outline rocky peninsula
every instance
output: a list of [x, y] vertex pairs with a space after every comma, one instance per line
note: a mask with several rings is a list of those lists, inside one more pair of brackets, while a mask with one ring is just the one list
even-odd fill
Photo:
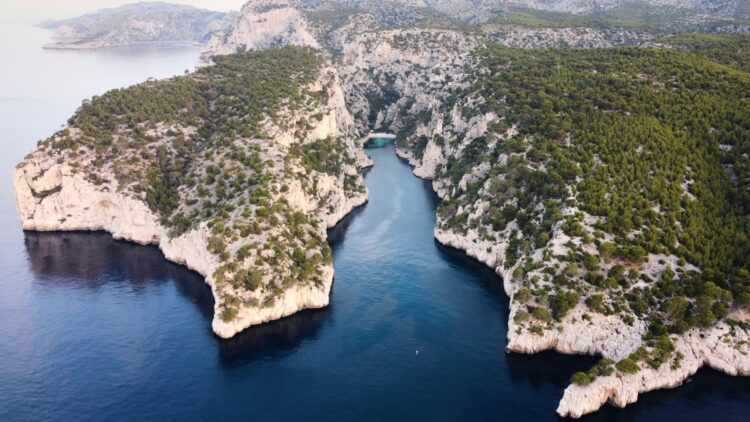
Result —
[[[359, 168], [370, 163], [355, 141], [352, 120], [345, 106], [335, 71], [310, 49], [290, 48], [235, 57], [189, 76], [153, 82], [111, 92], [84, 104], [65, 129], [43, 142], [16, 167], [14, 183], [24, 230], [106, 230], [116, 238], [160, 246], [168, 260], [181, 263], [205, 276], [216, 300], [213, 330], [225, 339], [252, 325], [286, 316], [305, 308], [326, 307], [333, 277], [330, 249], [325, 241], [326, 230], [367, 199]], [[256, 84], [276, 83], [276, 91], [260, 90]], [[273, 75], [267, 74], [270, 66], [278, 71]]]
[[208, 41], [213, 34], [221, 29], [226, 15], [225, 13], [199, 9], [191, 6], [160, 2], [140, 2], [99, 11], [70, 19], [45, 21], [39, 26], [54, 30], [52, 37], [54, 42], [44, 45], [44, 49], [82, 50], [145, 44], [184, 43], [195, 45], [201, 45]]

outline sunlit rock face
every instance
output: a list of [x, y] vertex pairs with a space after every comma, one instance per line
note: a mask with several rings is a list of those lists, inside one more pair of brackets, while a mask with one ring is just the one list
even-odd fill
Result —
[[[507, 350], [523, 353], [532, 353], [552, 349], [563, 353], [596, 354], [616, 362], [638, 351], [650, 324], [646, 318], [624, 321], [620, 316], [591, 312], [581, 297], [560, 322], [550, 321], [537, 328], [527, 321], [530, 312], [522, 299], [525, 277], [546, 277], [541, 268], [510, 261], [509, 250], [524, 240], [518, 236], [521, 222], [512, 221], [503, 228], [496, 229], [486, 223], [498, 210], [487, 195], [493, 185], [488, 180], [518, 158], [518, 153], [504, 152], [494, 157], [495, 161], [476, 163], [450, 178], [446, 172], [466, 157], [487, 155], [498, 145], [514, 142], [521, 129], [515, 125], [503, 125], [506, 116], [496, 111], [479, 112], [489, 99], [480, 92], [471, 92], [480, 64], [476, 52], [492, 42], [512, 47], [610, 47], [618, 45], [654, 45], [653, 36], [630, 31], [593, 28], [536, 28], [483, 25], [479, 33], [466, 33], [442, 29], [391, 28], [380, 24], [368, 10], [343, 17], [338, 23], [323, 22], [302, 5], [283, 6], [305, 11], [306, 25], [297, 28], [315, 36], [319, 45], [335, 57], [344, 95], [358, 133], [364, 137], [370, 128], [397, 134], [397, 153], [414, 165], [414, 175], [431, 180], [437, 194], [469, 223], [451, 222], [440, 214], [434, 236], [442, 243], [461, 249], [492, 268], [503, 277], [505, 291], [511, 298]], [[723, 342], [745, 344], [746, 330], [718, 325], [709, 329], [696, 328], [675, 340], [674, 355], [681, 356], [682, 364], [667, 363], [659, 370], [643, 370], [634, 376], [615, 371], [585, 386], [570, 385], [557, 411], [562, 415], [576, 417], [597, 410], [608, 401], [619, 406], [633, 402], [641, 392], [678, 385], [704, 364], [732, 374], [746, 373], [746, 350], [715, 347], [713, 338], [721, 337]], [[539, 261], [544, 255], [564, 269], [566, 263], [558, 260], [580, 247], [587, 254], [597, 255], [597, 251], [566, 234], [561, 223], [550, 227], [545, 247], [526, 247], [528, 258]], [[540, 2], [525, 2], [531, 7], [586, 15], [594, 3], [599, 9], [611, 9], [622, 2], [572, 2], [557, 2], [554, 8]], [[654, 255], [643, 266], [643, 271], [656, 280], [667, 265], [687, 271], [696, 270], [694, 266], [680, 262], [675, 256]], [[279, 24], [278, 44], [299, 42], [309, 46], [308, 41]], [[470, 21], [475, 18], [459, 14], [460, 2], [443, 2], [434, 6], [439, 10], [451, 10]], [[561, 210], [563, 216], [578, 215], [582, 210], [570, 204]], [[594, 216], [583, 214], [582, 224], [593, 232]], [[212, 46], [204, 51], [205, 58], [222, 53], [222, 49]], [[375, 137], [363, 143], [372, 148], [388, 141]], [[250, 48], [267, 48], [248, 36]], [[674, 2], [653, 2], [656, 7], [675, 7]], [[295, 12], [286, 10], [284, 20], [298, 19]], [[471, 9], [490, 11], [490, 1]], [[746, 322], [747, 315], [735, 312], [731, 317]], [[463, 194], [476, 199], [472, 202], [460, 201]], [[239, 38], [233, 38], [230, 45], [243, 45]], [[543, 203], [534, 212], [544, 212]]]
[[211, 57], [218, 55], [280, 47], [286, 45], [307, 46], [320, 49], [320, 44], [311, 32], [308, 22], [294, 5], [298, 3], [293, 0], [259, 0], [249, 2], [243, 6], [240, 12], [227, 18], [227, 23], [222, 30], [213, 36], [204, 47], [198, 64], [202, 66], [212, 63]]
[[[190, 75], [114, 91], [84, 104], [65, 129], [39, 144], [15, 169], [14, 180], [17, 206], [24, 229], [41, 231], [76, 230], [104, 230], [118, 239], [159, 246], [166, 258], [201, 273], [212, 289], [215, 299], [213, 331], [225, 339], [251, 326], [293, 314], [301, 309], [327, 307], [333, 278], [330, 248], [325, 241], [327, 229], [368, 199], [359, 169], [370, 164], [356, 137], [335, 70], [314, 50], [296, 47], [282, 49], [229, 57], [212, 66]], [[249, 87], [242, 77], [257, 83], [263, 77], [273, 77], [278, 91]], [[176, 105], [156, 113], [141, 114], [155, 102]], [[249, 109], [241, 111], [235, 97], [250, 98]], [[213, 124], [220, 119], [228, 119], [219, 129]], [[263, 102], [263, 110], [251, 109]]]

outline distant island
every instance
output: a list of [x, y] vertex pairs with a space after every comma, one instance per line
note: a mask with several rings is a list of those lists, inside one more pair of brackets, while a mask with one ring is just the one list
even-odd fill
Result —
[[192, 6], [159, 2], [141, 2], [113, 8], [101, 9], [96, 12], [73, 18], [62, 20], [52, 20], [43, 22], [39, 26], [56, 31], [52, 36], [54, 43], [44, 44], [44, 49], [94, 49], [138, 44], [161, 43], [185, 43], [201, 45], [222, 27], [225, 13], [199, 9]]

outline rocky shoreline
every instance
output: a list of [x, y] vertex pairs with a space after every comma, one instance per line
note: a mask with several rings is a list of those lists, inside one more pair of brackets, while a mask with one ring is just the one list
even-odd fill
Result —
[[[117, 239], [158, 246], [168, 260], [182, 265], [201, 274], [212, 290], [215, 300], [212, 330], [220, 338], [229, 338], [249, 327], [288, 316], [304, 309], [328, 306], [334, 274], [332, 262], [319, 263], [321, 283], [300, 283], [283, 290], [274, 301], [257, 306], [240, 306], [235, 317], [228, 321], [221, 317], [222, 301], [227, 287], [217, 287], [217, 272], [225, 263], [219, 255], [212, 251], [211, 243], [214, 233], [206, 221], [175, 237], [161, 222], [160, 218], [142, 198], [120, 185], [114, 169], [107, 167], [98, 170], [97, 179], [92, 180], [80, 171], [81, 163], [70, 163], [41, 146], [16, 167], [13, 178], [17, 207], [24, 230], [47, 231], [106, 231]], [[316, 190], [311, 192], [306, 184], [297, 179], [287, 180], [287, 187], [276, 200], [313, 217], [318, 238], [326, 239], [326, 230], [335, 225], [353, 210], [367, 202], [367, 191], [362, 184], [362, 175], [357, 175], [354, 182], [363, 189], [351, 191], [345, 188], [344, 178], [354, 171], [373, 164], [361, 149], [351, 130], [352, 120], [344, 104], [343, 94], [340, 89], [332, 89], [326, 102], [318, 109], [308, 111], [318, 113], [321, 119], [307, 127], [306, 136], [302, 143], [335, 138], [353, 159], [352, 165], [346, 164], [340, 174], [314, 173]], [[273, 138], [269, 158], [284, 152], [295, 139], [294, 134], [271, 125], [266, 128]], [[312, 89], [319, 89], [330, 81], [326, 79], [313, 84]], [[330, 78], [335, 87], [335, 73], [323, 72], [323, 78]], [[170, 130], [154, 133], [168, 140]], [[262, 233], [257, 240], [264, 243], [266, 235]], [[325, 208], [320, 205], [321, 198], [326, 198]], [[76, 134], [78, 129], [70, 128], [71, 133]]]
[[[217, 295], [213, 273], [219, 265], [219, 259], [208, 251], [209, 229], [205, 224], [176, 238], [169, 238], [167, 229], [160, 224], [158, 218], [144, 203], [117, 192], [116, 186], [109, 190], [103, 190], [71, 171], [68, 166], [53, 164], [42, 161], [32, 161], [14, 171], [14, 182], [17, 204], [24, 230], [41, 231], [104, 231], [110, 233], [115, 239], [128, 241], [144, 245], [157, 245], [167, 260], [182, 265], [202, 275], [214, 294]], [[221, 338], [230, 338], [248, 327], [286, 317], [304, 309], [328, 306], [334, 271], [331, 263], [324, 268], [324, 282], [322, 287], [305, 286], [287, 291], [272, 307], [243, 309], [235, 320], [226, 323], [215, 316], [212, 323], [212, 330]], [[350, 199], [340, 206], [320, 231], [324, 233], [356, 208], [368, 202], [366, 193]], [[39, 201], [33, 193], [60, 187], [56, 194]], [[41, 178], [34, 180], [34, 175], [44, 173]]]
[[[157, 245], [167, 260], [184, 266], [201, 274], [216, 296], [215, 280], [212, 274], [220, 264], [216, 256], [208, 252], [209, 230], [205, 224], [176, 238], [169, 238], [167, 229], [160, 224], [158, 218], [144, 203], [117, 192], [116, 186], [109, 190], [103, 190], [76, 174], [67, 166], [41, 161], [32, 161], [14, 171], [14, 182], [17, 204], [24, 230], [41, 231], [106, 231], [116, 239], [125, 240], [144, 245]], [[332, 264], [327, 264], [324, 271], [324, 285], [320, 288], [308, 286], [287, 291], [272, 307], [243, 309], [235, 320], [226, 323], [215, 316], [212, 323], [213, 330], [220, 338], [229, 338], [249, 327], [289, 316], [303, 309], [324, 307], [328, 305], [334, 272]], [[324, 233], [356, 208], [368, 202], [366, 192], [343, 203], [320, 230]], [[56, 194], [39, 201], [33, 193], [60, 187]], [[41, 178], [34, 180], [34, 175], [44, 173]]]
[[[656, 390], [680, 387], [704, 365], [732, 376], [750, 376], [750, 335], [746, 330], [733, 328], [726, 321], [708, 329], [691, 329], [676, 341], [676, 351], [684, 355], [678, 368], [666, 364], [657, 369], [646, 368], [635, 374], [616, 373], [599, 377], [587, 386], [570, 385], [566, 388], [557, 408], [558, 416], [577, 418], [598, 410], [607, 403], [620, 408], [636, 402], [640, 394]], [[462, 251], [495, 271], [502, 279], [505, 292], [511, 298], [506, 350], [513, 353], [534, 354], [550, 349], [563, 354], [596, 356], [616, 361], [625, 358], [636, 350], [642, 342], [642, 337], [648, 328], [645, 322], [637, 320], [631, 325], [625, 324], [619, 317], [596, 314], [588, 315], [585, 306], [580, 304], [570, 312], [560, 330], [546, 330], [540, 335], [519, 328], [513, 319], [521, 305], [511, 299], [520, 286], [513, 282], [512, 274], [515, 267], [505, 269], [502, 264], [502, 255], [507, 245], [484, 241], [470, 231], [467, 235], [441, 230], [438, 223], [433, 234], [439, 243]], [[412, 166], [414, 175], [425, 180], [433, 180], [421, 170], [422, 160], [416, 160], [409, 151], [399, 148], [395, 151]], [[433, 189], [442, 199], [447, 193], [434, 180]], [[728, 316], [741, 321], [747, 320], [750, 316], [743, 313]]]

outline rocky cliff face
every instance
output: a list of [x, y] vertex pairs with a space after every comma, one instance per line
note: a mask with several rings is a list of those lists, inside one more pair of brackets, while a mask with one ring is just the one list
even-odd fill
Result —
[[[658, 369], [649, 368], [634, 374], [618, 374], [598, 378], [588, 386], [571, 385], [566, 390], [557, 410], [558, 414], [575, 418], [597, 410], [607, 402], [620, 408], [637, 401], [639, 394], [659, 389], [679, 387], [702, 367], [707, 366], [731, 375], [750, 375], [750, 362], [747, 355], [750, 350], [748, 346], [748, 334], [746, 330], [725, 323], [721, 323], [707, 330], [692, 330], [677, 340], [676, 347], [682, 358], [678, 365], [663, 366]], [[732, 315], [740, 320], [747, 320], [747, 315]]]
[[[352, 119], [347, 111], [334, 69], [319, 67], [300, 88], [307, 99], [294, 113], [283, 107], [277, 110], [277, 124], [267, 117], [259, 122], [258, 135], [241, 136], [231, 144], [219, 148], [206, 138], [205, 129], [179, 125], [173, 116], [143, 123], [118, 125], [112, 144], [94, 146], [88, 136], [94, 123], [84, 118], [88, 110], [81, 110], [68, 128], [43, 143], [15, 168], [14, 179], [18, 209], [25, 230], [105, 230], [120, 239], [159, 246], [167, 259], [184, 265], [204, 275], [216, 298], [213, 331], [225, 339], [252, 325], [284, 317], [303, 309], [327, 306], [333, 277], [330, 250], [325, 243], [326, 230], [351, 210], [367, 201], [359, 168], [370, 163], [353, 138]], [[185, 168], [187, 182], [178, 185], [175, 192], [179, 210], [166, 215], [153, 195], [166, 195], [153, 181], [132, 179], [145, 169], [182, 154], [179, 147], [189, 141], [206, 143], [192, 153], [199, 156]], [[179, 81], [189, 88], [195, 79], [212, 79], [222, 69], [168, 82], [156, 82], [142, 88], [152, 92], [150, 98], [157, 98]], [[137, 87], [107, 95], [102, 101], [116, 101], [115, 93], [138, 103]], [[126, 161], [102, 160], [112, 154], [125, 155]], [[207, 184], [219, 189], [221, 197], [207, 192]], [[325, 150], [328, 160], [319, 161], [318, 150]], [[235, 194], [230, 191], [232, 183], [239, 187]], [[203, 208], [196, 208], [204, 197]]]
[[[342, 56], [338, 66], [348, 104], [354, 116], [359, 130], [363, 131], [368, 127], [376, 130], [385, 128], [394, 133], [410, 133], [414, 129], [413, 118], [417, 116], [427, 119], [432, 108], [437, 107], [452, 91], [461, 87], [462, 81], [461, 75], [470, 63], [470, 53], [481, 43], [478, 39], [451, 31], [433, 29], [427, 30], [406, 29], [363, 33], [351, 38], [342, 49]], [[415, 131], [414, 136], [421, 135]]]
[[319, 49], [320, 45], [311, 33], [307, 22], [303, 17], [300, 11], [294, 7], [295, 0], [260, 0], [246, 3], [237, 15], [229, 18], [228, 23], [223, 30], [213, 36], [204, 48], [199, 61], [199, 65], [211, 64], [211, 56], [279, 47], [289, 45], [307, 46]]

